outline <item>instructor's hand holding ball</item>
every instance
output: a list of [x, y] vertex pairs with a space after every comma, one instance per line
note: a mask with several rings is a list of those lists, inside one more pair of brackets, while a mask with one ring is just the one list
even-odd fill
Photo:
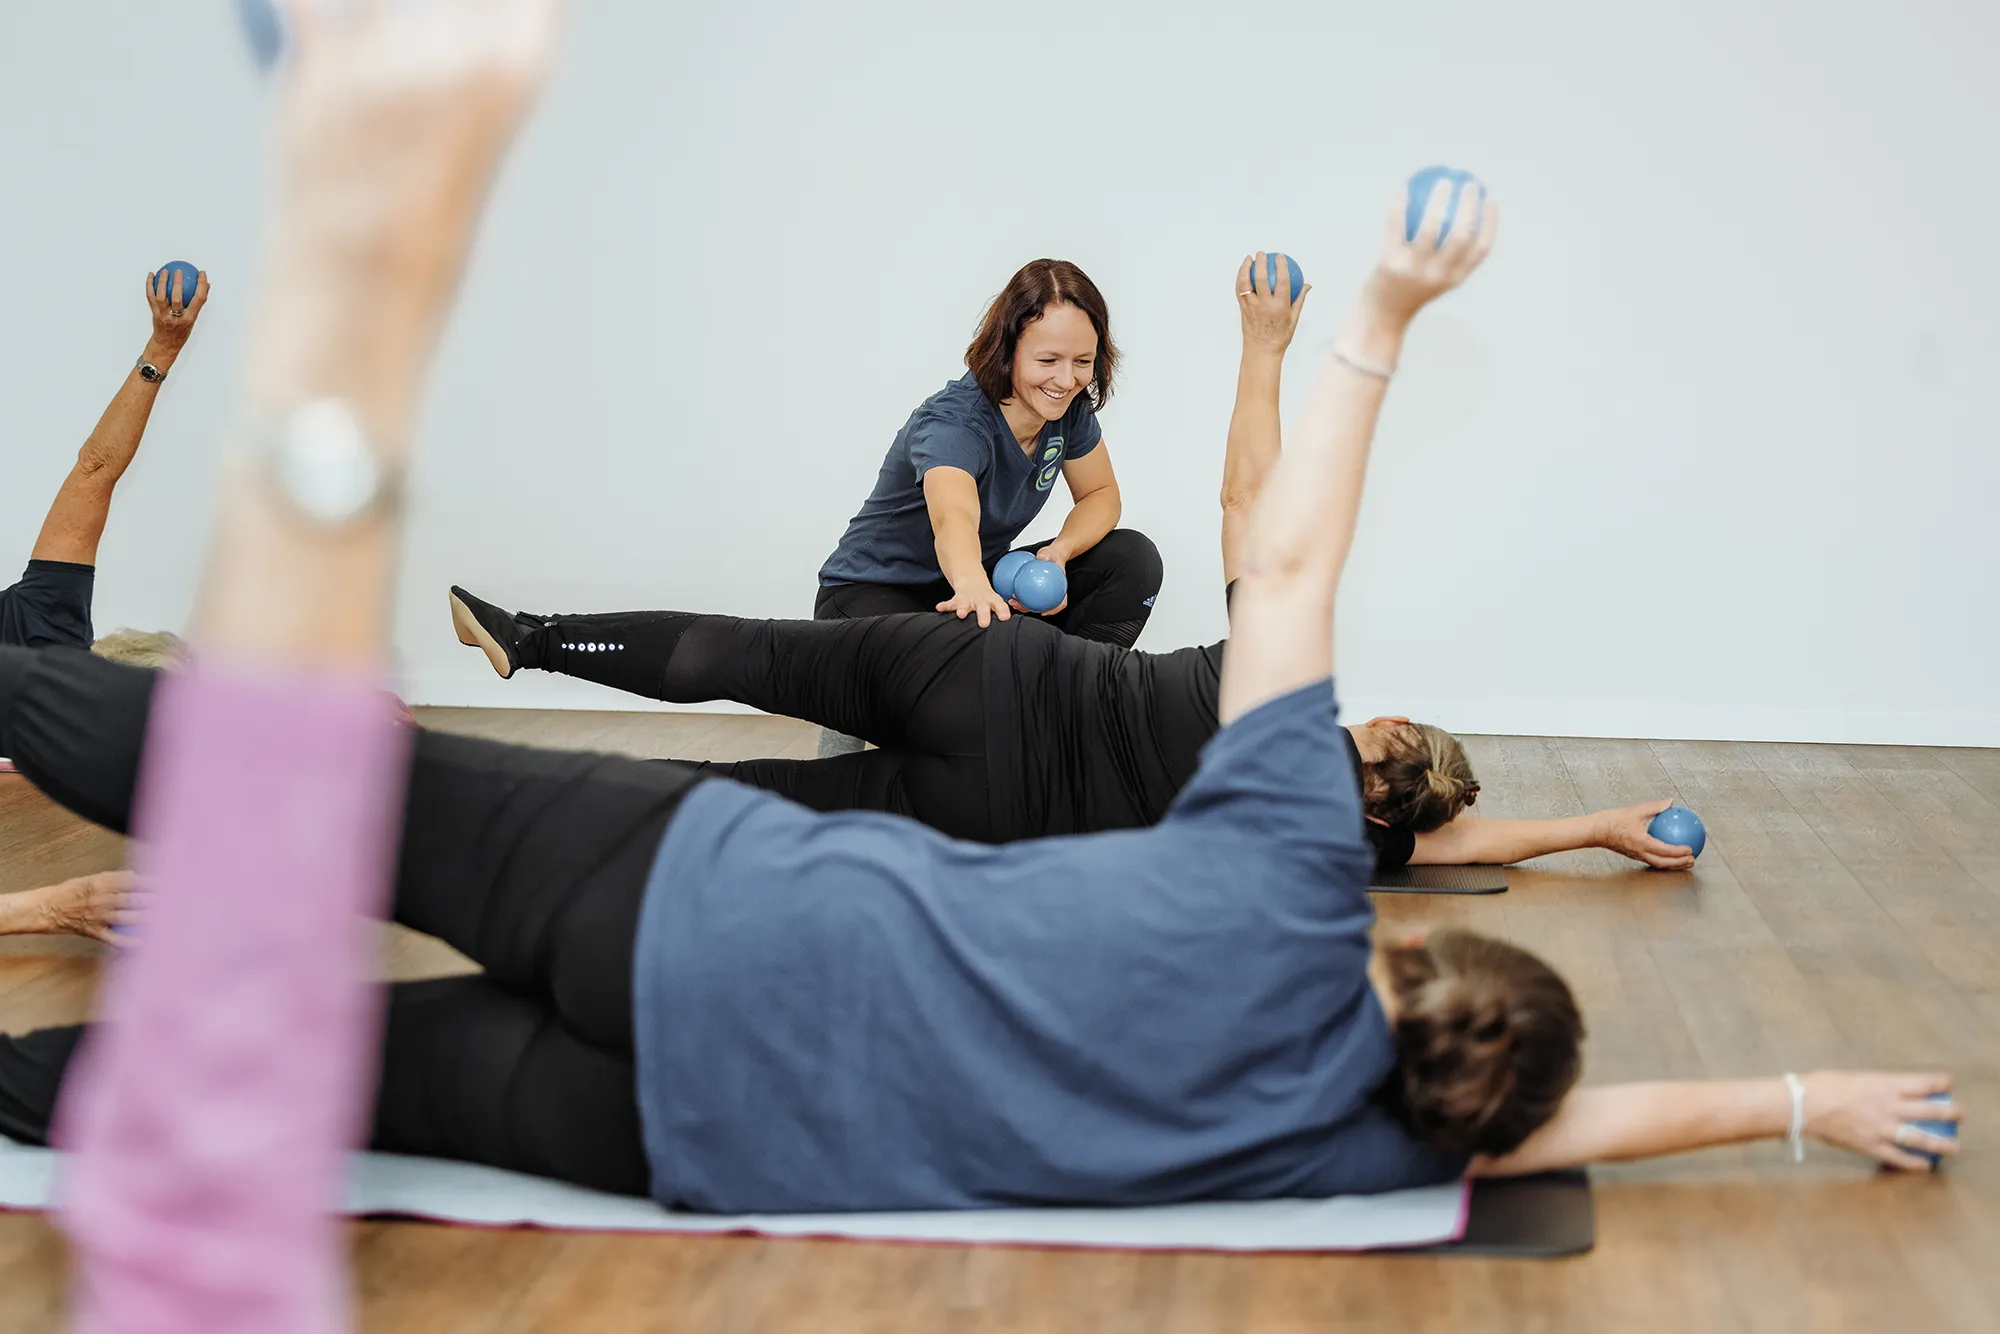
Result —
[[1024, 605], [1017, 599], [1010, 599], [1010, 605], [1023, 612], [1048, 616], [1058, 615], [1067, 608], [1069, 601], [1067, 594], [1066, 563], [1070, 555], [1067, 549], [1052, 543], [1035, 552], [1035, 559], [1052, 564], [1064, 575], [1064, 594], [1059, 602], [1048, 610], [1037, 613], [1031, 608]]

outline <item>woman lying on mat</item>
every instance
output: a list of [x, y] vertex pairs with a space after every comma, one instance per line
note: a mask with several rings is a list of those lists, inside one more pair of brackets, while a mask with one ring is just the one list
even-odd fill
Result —
[[[1478, 266], [1499, 226], [1492, 204], [1436, 248], [1447, 195], [1440, 189], [1413, 244], [1392, 217], [1382, 256], [1316, 386], [1301, 430], [1243, 536], [1216, 735], [1163, 820], [1147, 829], [981, 847], [878, 812], [822, 814], [681, 763], [545, 751], [422, 731], [413, 740], [393, 916], [468, 953], [484, 974], [392, 986], [371, 1137], [376, 1148], [490, 1164], [708, 1212], [842, 1211], [1334, 1196], [1803, 1133], [1909, 1170], [1954, 1147], [1901, 1124], [1957, 1111], [1917, 1100], [1950, 1086], [1943, 1076], [1874, 1074], [1577, 1089], [1582, 1021], [1567, 985], [1519, 948], [1458, 930], [1376, 945], [1358, 798], [1339, 738], [1330, 674], [1333, 595], [1354, 527], [1373, 427], [1410, 319]], [[48, 794], [114, 829], [125, 827], [156, 675], [77, 653], [0, 650], [0, 739]], [[0, 1041], [0, 1130], [40, 1141], [81, 1030], [68, 1027]]]
[[921, 403], [894, 439], [871, 492], [820, 571], [814, 618], [837, 619], [920, 611], [950, 611], [983, 627], [1029, 609], [1000, 597], [991, 584], [992, 568], [1043, 508], [1060, 473], [1075, 504], [1055, 538], [1031, 548], [1036, 556], [1065, 568], [1069, 596], [1042, 618], [1068, 635], [1129, 647], [1142, 631], [1162, 582], [1159, 553], [1143, 533], [1119, 528], [1121, 495], [1096, 415], [1110, 397], [1117, 358], [1105, 301], [1090, 278], [1068, 261], [1039, 259], [1018, 270], [990, 304], [966, 353], [968, 372]]
[[[982, 632], [970, 623], [923, 613], [844, 622], [767, 621], [660, 611], [553, 617], [513, 615], [454, 587], [450, 600], [459, 638], [482, 649], [503, 678], [524, 667], [570, 675], [651, 698], [690, 703], [727, 698], [874, 742], [877, 750], [816, 760], [763, 759], [721, 767], [725, 774], [821, 810], [872, 809], [908, 815], [954, 836], [989, 842], [1146, 826], [1158, 821], [1196, 770], [1202, 748], [1215, 734], [1226, 641], [1164, 653], [1140, 652], [1060, 634], [1031, 616]], [[1508, 863], [1575, 848], [1604, 847], [1661, 869], [1692, 866], [1692, 850], [1661, 843], [1646, 831], [1665, 800], [1556, 820], [1486, 819], [1470, 813], [1480, 787], [1461, 746], [1448, 732], [1401, 718], [1376, 718], [1339, 736], [1361, 790], [1378, 870], [1413, 864]], [[1307, 291], [1293, 303], [1250, 275], [1266, 267], [1261, 254], [1235, 275], [1244, 338], [1237, 396], [1225, 453], [1221, 528], [1224, 577], [1232, 586], [1242, 569], [1246, 525], [1280, 457], [1279, 376]], [[1289, 292], [1289, 273], [1281, 273], [1275, 291]]]

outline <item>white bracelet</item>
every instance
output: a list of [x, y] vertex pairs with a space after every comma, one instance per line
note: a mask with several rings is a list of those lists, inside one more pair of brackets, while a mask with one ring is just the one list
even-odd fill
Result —
[[1331, 355], [1336, 361], [1361, 374], [1386, 381], [1392, 380], [1394, 372], [1392, 368], [1385, 368], [1348, 355], [1337, 346], [1331, 348]]
[[1784, 1078], [1791, 1101], [1791, 1115], [1787, 1137], [1793, 1163], [1802, 1162], [1804, 1157], [1805, 1093], [1803, 1082], [1795, 1073], [1785, 1072]]

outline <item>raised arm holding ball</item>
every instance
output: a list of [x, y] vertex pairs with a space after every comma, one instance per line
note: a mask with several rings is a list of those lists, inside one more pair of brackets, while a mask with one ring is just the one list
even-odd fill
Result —
[[145, 276], [145, 295], [151, 318], [150, 335], [110, 403], [80, 449], [45, 518], [20, 581], [0, 592], [0, 646], [88, 648], [93, 640], [92, 605], [98, 548], [108, 521], [114, 490], [136, 456], [159, 391], [185, 347], [209, 294], [207, 276], [177, 261]]

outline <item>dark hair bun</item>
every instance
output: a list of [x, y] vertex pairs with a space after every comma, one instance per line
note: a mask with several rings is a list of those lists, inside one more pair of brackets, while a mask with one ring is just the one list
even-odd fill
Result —
[[1534, 955], [1492, 938], [1456, 930], [1436, 932], [1424, 945], [1390, 950], [1387, 959], [1399, 1009], [1393, 1026], [1399, 1065], [1390, 1092], [1392, 1105], [1415, 1138], [1450, 1151], [1498, 1156], [1510, 1152], [1553, 1114], [1579, 1074], [1583, 1023], [1571, 992], [1560, 976]]

